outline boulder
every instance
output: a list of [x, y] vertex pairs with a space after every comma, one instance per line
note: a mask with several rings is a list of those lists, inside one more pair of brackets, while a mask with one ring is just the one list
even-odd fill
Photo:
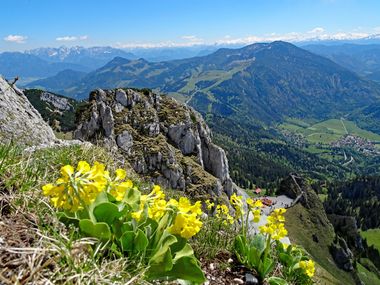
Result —
[[4, 79], [0, 75], [0, 142], [4, 143], [12, 141], [18, 144], [29, 145], [47, 144], [56, 141], [56, 138], [54, 133], [50, 126], [43, 120], [41, 116], [28, 100], [21, 90], [13, 85], [11, 85]]

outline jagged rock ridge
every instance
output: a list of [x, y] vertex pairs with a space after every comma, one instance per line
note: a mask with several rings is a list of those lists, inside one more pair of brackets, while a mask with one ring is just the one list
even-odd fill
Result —
[[79, 120], [80, 124], [74, 134], [75, 138], [104, 144], [108, 147], [118, 149], [130, 162], [136, 172], [155, 182], [169, 188], [178, 189], [194, 193], [196, 195], [205, 193], [219, 195], [224, 192], [230, 195], [233, 190], [233, 184], [229, 175], [228, 162], [224, 150], [212, 143], [211, 132], [199, 114], [189, 107], [181, 104], [169, 97], [155, 94], [148, 90], [137, 91], [130, 89], [118, 89], [105, 91], [98, 89], [90, 94], [89, 105]]
[[39, 113], [30, 103], [21, 90], [10, 84], [0, 76], [0, 141], [4, 142], [8, 142], [12, 141], [18, 144], [31, 145], [35, 144], [50, 143], [56, 140], [54, 133], [48, 124], [44, 121]]

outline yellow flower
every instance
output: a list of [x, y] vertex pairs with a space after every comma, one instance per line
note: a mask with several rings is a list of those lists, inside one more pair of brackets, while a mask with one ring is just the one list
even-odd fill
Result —
[[66, 165], [61, 168], [61, 173], [62, 177], [66, 182], [74, 173], [74, 168], [70, 165]]
[[142, 217], [140, 216], [142, 216], [142, 212], [143, 212], [141, 209], [140, 211], [134, 212], [131, 214], [132, 218], [136, 220], [138, 222], [140, 221]]
[[167, 204], [169, 206], [179, 207], [178, 206], [178, 201], [174, 199], [170, 199]]
[[180, 197], [180, 198], [178, 202], [178, 207], [179, 211], [186, 213], [190, 211], [191, 209], [191, 204], [188, 198], [184, 197]]
[[153, 219], [157, 221], [165, 214], [167, 207], [167, 203], [165, 200], [161, 199], [159, 200], [155, 200], [153, 204], [148, 208], [148, 214], [149, 218]]
[[279, 240], [283, 238], [287, 235], [287, 230], [286, 230], [284, 225], [285, 219], [283, 215], [286, 211], [284, 208], [280, 208], [274, 210], [267, 219], [267, 224], [263, 226], [259, 227], [259, 231], [263, 234], [267, 234], [270, 235], [273, 240]]
[[244, 214], [243, 205], [242, 196], [237, 196], [235, 192], [234, 194], [231, 195], [230, 200], [231, 203], [235, 210], [235, 218], [237, 219], [241, 218]]
[[234, 222], [234, 218], [229, 214], [229, 210], [227, 206], [223, 204], [219, 205], [217, 205], [216, 210], [216, 215], [215, 213], [216, 218], [223, 220], [222, 224], [223, 223], [225, 225], [229, 224], [233, 224]]
[[193, 236], [199, 232], [202, 226], [202, 222], [198, 219], [196, 214], [194, 213], [192, 214], [178, 213], [176, 217], [173, 225], [169, 228], [169, 232], [173, 234], [177, 234], [187, 239], [191, 238]]
[[211, 203], [209, 199], [205, 201], [207, 209], [210, 210], [214, 207], [215, 204], [212, 202]]
[[305, 261], [300, 261], [299, 263], [300, 269], [301, 267], [310, 278], [314, 276], [315, 270], [315, 265], [313, 261], [314, 260], [309, 260]]
[[76, 170], [78, 174], [82, 173], [86, 173], [90, 171], [91, 169], [90, 165], [85, 161], [79, 161], [78, 166], [77, 164], [77, 168]]
[[117, 169], [115, 172], [116, 177], [115, 180], [116, 181], [124, 180], [126, 177], [126, 171], [123, 169]]
[[80, 161], [75, 169], [72, 165], [64, 165], [60, 171], [61, 177], [57, 179], [55, 184], [47, 184], [42, 187], [43, 193], [46, 196], [50, 197], [50, 200], [53, 206], [57, 208], [61, 208], [68, 211], [75, 212], [94, 202], [99, 193], [104, 190], [107, 182], [104, 176], [105, 176], [104, 165], [97, 163], [96, 162], [92, 168], [86, 161]]
[[124, 197], [128, 190], [132, 188], [133, 186], [133, 182], [130, 180], [125, 181], [127, 182], [122, 182], [118, 184], [114, 184], [111, 186], [109, 191], [112, 196], [114, 197], [116, 201], [121, 201], [125, 198]]

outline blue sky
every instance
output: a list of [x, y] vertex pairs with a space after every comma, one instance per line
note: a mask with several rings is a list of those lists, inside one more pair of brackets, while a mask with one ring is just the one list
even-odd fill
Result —
[[247, 43], [280, 39], [292, 41], [314, 38], [328, 39], [333, 38], [358, 38], [380, 33], [380, 0], [374, 0], [175, 0], [67, 0], [1, 0], [0, 5], [2, 11], [0, 19], [0, 50], [23, 50], [43, 46], [79, 45], [88, 46], [108, 45], [118, 47], [127, 47], [188, 46], [200, 44], [229, 43]]

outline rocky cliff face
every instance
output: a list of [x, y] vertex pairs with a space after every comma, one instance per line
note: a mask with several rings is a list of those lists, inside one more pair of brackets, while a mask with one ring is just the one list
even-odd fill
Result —
[[170, 97], [157, 95], [148, 90], [137, 91], [130, 89], [103, 90], [99, 89], [90, 94], [89, 104], [79, 119], [80, 123], [74, 134], [75, 138], [99, 143], [119, 151], [129, 160], [136, 172], [155, 182], [169, 188], [178, 189], [200, 195], [207, 193], [218, 195], [224, 192], [230, 195], [233, 190], [233, 184], [229, 175], [228, 162], [224, 150], [212, 143], [210, 131], [200, 115], [190, 108], [179, 103]]
[[0, 142], [7, 142], [12, 141], [19, 144], [31, 145], [54, 142], [56, 139], [54, 133], [47, 123], [43, 120], [41, 116], [31, 104], [22, 92], [14, 86], [12, 86], [0, 76]]
[[66, 111], [73, 110], [73, 107], [68, 98], [60, 97], [49, 92], [45, 92], [45, 91], [40, 95], [40, 99], [45, 102], [49, 103], [55, 108], [61, 111]]

